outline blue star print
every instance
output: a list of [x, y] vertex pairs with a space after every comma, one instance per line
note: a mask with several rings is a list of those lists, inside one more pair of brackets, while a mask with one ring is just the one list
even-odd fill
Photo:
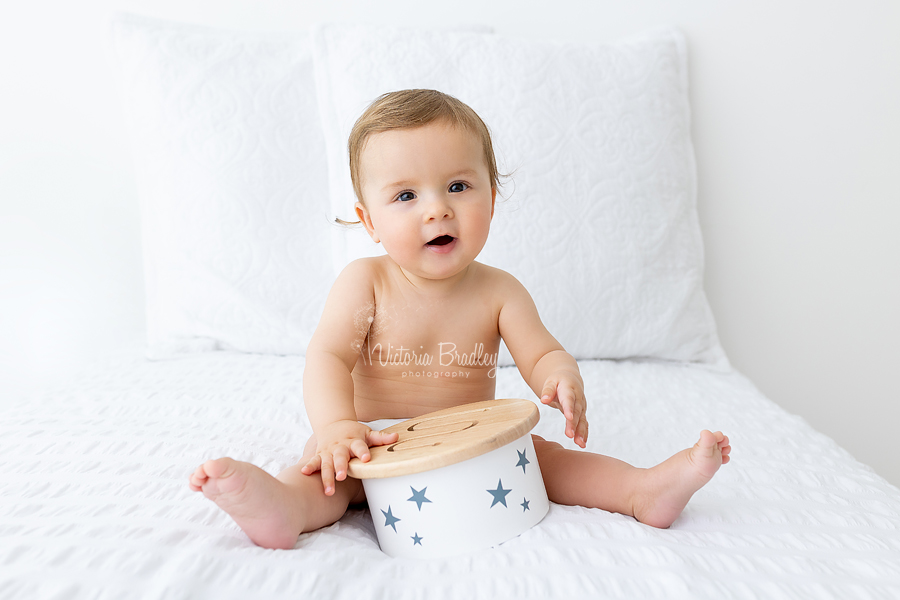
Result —
[[414, 545], [422, 545], [421, 543], [422, 537], [418, 536], [417, 532], [413, 535], [415, 536], [410, 536], [413, 541]]
[[523, 503], [521, 503], [521, 506], [523, 506], [523, 512], [526, 510], [530, 510], [529, 504], [531, 503], [527, 500], [528, 499], [523, 498]]
[[491, 505], [491, 508], [498, 503], [502, 503], [505, 507], [508, 507], [506, 500], [506, 495], [510, 493], [511, 489], [506, 489], [502, 488], [502, 480], [498, 480], [498, 486], [496, 490], [487, 490], [493, 497], [493, 501]]
[[392, 515], [391, 508], [389, 505], [388, 511], [381, 511], [384, 515], [386, 520], [385, 521], [385, 526], [391, 526], [396, 533], [397, 529], [395, 523], [402, 520]]
[[410, 486], [413, 494], [413, 496], [407, 500], [416, 502], [420, 512], [423, 503], [431, 503], [431, 501], [425, 497], [425, 492], [428, 487], [424, 488], [420, 491], [415, 490], [412, 486]]
[[527, 452], [527, 448], [521, 452], [517, 451], [519, 458], [519, 462], [515, 465], [516, 467], [521, 466], [523, 469], [523, 473], [525, 473], [526, 469], [525, 465], [530, 464], [530, 461], [526, 458], [525, 453]]

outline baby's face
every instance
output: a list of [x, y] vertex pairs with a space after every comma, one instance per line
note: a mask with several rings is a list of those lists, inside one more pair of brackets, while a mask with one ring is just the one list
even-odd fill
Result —
[[366, 205], [357, 203], [357, 213], [373, 239], [381, 243], [392, 259], [408, 273], [427, 279], [446, 279], [464, 271], [482, 249], [487, 239], [495, 198], [481, 144], [475, 134], [439, 121], [418, 128], [395, 130], [374, 134], [367, 141], [360, 158], [361, 189]]

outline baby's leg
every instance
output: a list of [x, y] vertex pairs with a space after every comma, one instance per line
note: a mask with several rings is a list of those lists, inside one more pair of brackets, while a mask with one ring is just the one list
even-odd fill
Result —
[[[325, 496], [319, 473], [309, 476], [300, 473], [300, 466], [309, 461], [307, 456], [296, 465], [281, 472], [276, 478], [253, 465], [228, 458], [207, 461], [194, 472], [189, 480], [192, 491], [199, 491], [229, 514], [255, 544], [268, 548], [288, 549], [293, 548], [300, 533], [311, 531], [333, 523], [342, 517], [351, 502], [361, 502], [364, 498], [361, 481], [350, 478], [338, 483], [332, 496]], [[311, 453], [316, 446], [312, 438], [307, 446], [304, 456]]]
[[560, 504], [585, 506], [632, 516], [643, 523], [661, 528], [669, 527], [681, 513], [692, 495], [710, 480], [721, 465], [728, 462], [731, 449], [728, 438], [719, 432], [703, 431], [697, 445], [676, 454], [657, 466], [647, 469], [637, 468], [617, 459], [588, 452], [564, 449], [561, 445], [534, 436], [535, 449], [550, 501]]

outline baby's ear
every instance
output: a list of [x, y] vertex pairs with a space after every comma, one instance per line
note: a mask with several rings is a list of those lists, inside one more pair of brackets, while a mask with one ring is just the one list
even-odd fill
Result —
[[355, 203], [355, 211], [360, 221], [364, 226], [368, 233], [375, 243], [380, 243], [380, 239], [375, 229], [370, 216], [365, 206], [360, 202]]

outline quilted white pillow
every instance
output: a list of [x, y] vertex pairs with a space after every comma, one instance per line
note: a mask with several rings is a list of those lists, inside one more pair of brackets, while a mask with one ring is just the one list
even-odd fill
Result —
[[142, 219], [150, 357], [160, 358], [186, 352], [219, 349], [285, 354], [303, 354], [320, 315], [333, 276], [323, 140], [314, 86], [312, 57], [308, 34], [265, 34], [221, 31], [119, 13], [112, 18], [111, 33], [133, 145]]
[[[703, 288], [703, 247], [696, 210], [696, 184], [688, 105], [686, 43], [681, 33], [667, 28], [616, 44], [528, 41], [475, 33], [372, 29], [326, 24], [313, 32], [319, 102], [326, 137], [332, 206], [335, 215], [352, 221], [354, 199], [347, 162], [346, 139], [356, 118], [373, 99], [387, 91], [409, 88], [438, 88], [470, 104], [491, 128], [501, 170], [514, 173], [506, 191], [511, 198], [497, 205], [490, 238], [478, 260], [511, 272], [529, 289], [548, 328], [575, 358], [647, 357], [726, 364]], [[336, 231], [336, 268], [353, 259], [382, 252], [362, 230]]]

